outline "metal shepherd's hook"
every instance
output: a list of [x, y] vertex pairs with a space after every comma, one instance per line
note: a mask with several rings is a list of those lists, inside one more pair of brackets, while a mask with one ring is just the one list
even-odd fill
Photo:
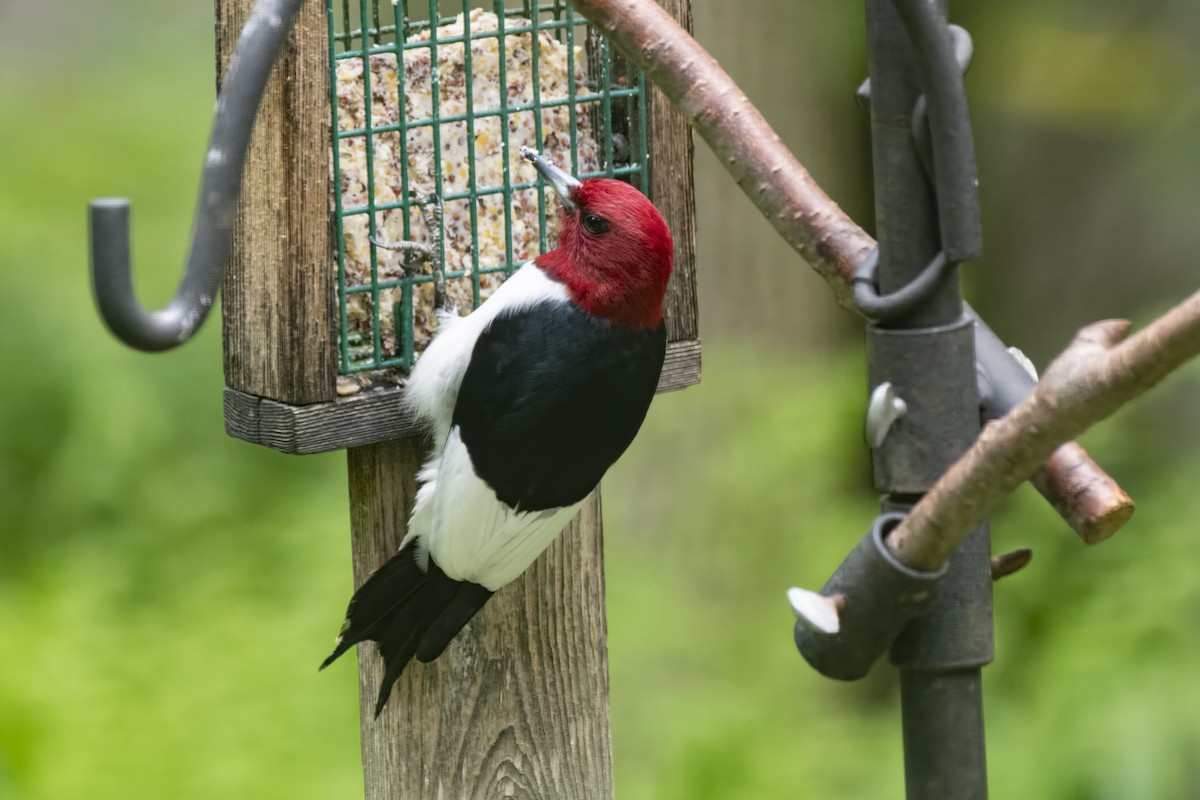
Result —
[[244, 163], [254, 120], [273, 66], [304, 0], [258, 0], [240, 35], [217, 100], [185, 270], [175, 295], [165, 308], [149, 312], [141, 307], [134, 296], [131, 274], [129, 223], [130, 202], [123, 198], [96, 199], [89, 204], [89, 223], [92, 282], [100, 314], [113, 333], [123, 342], [136, 349], [153, 352], [168, 350], [185, 342], [198, 330], [212, 306], [227, 264]]

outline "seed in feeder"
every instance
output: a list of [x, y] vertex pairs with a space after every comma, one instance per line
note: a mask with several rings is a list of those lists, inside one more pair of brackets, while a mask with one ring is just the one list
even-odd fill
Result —
[[[374, 211], [376, 240], [391, 242], [409, 241], [437, 243], [438, 231], [427, 231], [420, 208], [406, 199], [405, 190], [418, 197], [494, 189], [494, 194], [479, 195], [474, 228], [470, 200], [444, 202], [442, 221], [447, 300], [464, 313], [473, 307], [475, 272], [488, 268], [513, 267], [542, 250], [538, 189], [504, 190], [506, 167], [511, 184], [536, 184], [536, 171], [517, 154], [523, 145], [543, 152], [550, 160], [565, 165], [573, 164], [569, 129], [575, 116], [578, 170], [595, 171], [600, 167], [600, 149], [593, 137], [587, 104], [579, 103], [573, 116], [567, 104], [541, 109], [542, 141], [538, 137], [538, 119], [534, 110], [506, 112], [506, 108], [567, 99], [588, 92], [583, 48], [575, 47], [573, 84], [566, 46], [547, 31], [538, 32], [539, 97], [533, 95], [531, 32], [504, 35], [507, 88], [499, 83], [500, 35], [470, 40], [471, 76], [466, 80], [464, 43], [438, 44], [435, 66], [430, 46], [406, 49], [400, 71], [394, 54], [371, 55], [369, 62], [371, 128], [400, 125], [402, 115], [408, 129], [340, 139], [337, 147], [343, 209], [368, 209], [395, 204], [401, 207]], [[401, 300], [399, 286], [379, 288], [377, 309], [371, 291], [344, 295], [348, 332], [373, 342], [376, 325], [384, 358], [398, 352], [393, 307]], [[344, 216], [342, 220], [345, 286], [372, 286], [369, 210]], [[363, 58], [338, 60], [336, 80], [339, 131], [367, 129]], [[436, 327], [433, 281], [413, 286], [414, 349], [423, 350]], [[428, 262], [405, 266], [413, 254], [374, 249], [375, 284], [400, 281], [408, 271], [428, 276]], [[499, 29], [495, 14], [476, 9], [469, 16], [471, 36]], [[434, 65], [439, 75], [436, 117], [466, 116], [469, 90], [473, 120], [436, 124], [432, 79]], [[548, 244], [556, 240], [559, 224], [554, 200], [547, 197], [544, 208]], [[503, 270], [478, 274], [480, 303], [504, 278]], [[438, 40], [463, 37], [466, 27], [462, 15], [436, 30]], [[410, 125], [423, 120], [434, 120], [442, 157], [434, 158], [434, 124]], [[430, 41], [429, 29], [408, 38], [409, 44]], [[509, 27], [526, 27], [530, 20], [514, 17], [505, 20]], [[506, 240], [506, 220], [511, 231], [511, 251]], [[375, 173], [367, 173], [368, 149]], [[471, 165], [476, 179], [470, 187]], [[368, 191], [373, 177], [374, 196]]]

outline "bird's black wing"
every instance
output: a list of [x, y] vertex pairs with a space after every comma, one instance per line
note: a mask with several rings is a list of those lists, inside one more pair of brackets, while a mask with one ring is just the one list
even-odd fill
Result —
[[452, 415], [476, 472], [506, 505], [526, 512], [564, 507], [582, 500], [631, 443], [643, 421], [658, 383], [666, 349], [666, 331], [661, 323], [656, 329], [633, 330], [594, 316], [571, 304], [541, 304], [496, 318], [475, 344]]

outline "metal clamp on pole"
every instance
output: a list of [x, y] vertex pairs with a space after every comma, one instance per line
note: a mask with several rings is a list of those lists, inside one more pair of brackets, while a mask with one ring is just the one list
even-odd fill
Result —
[[907, 626], [893, 642], [889, 660], [903, 672], [944, 672], [982, 668], [994, 660], [991, 554], [989, 529], [986, 522], [968, 538], [942, 570], [943, 579], [939, 582], [937, 602], [931, 603], [921, 616], [921, 624]]
[[912, 570], [895, 559], [888, 550], [884, 541], [888, 532], [904, 518], [902, 513], [888, 513], [880, 516], [835, 572], [818, 595], [795, 587], [788, 592], [789, 600], [798, 620], [794, 629], [795, 645], [811, 666], [825, 676], [840, 680], [856, 680], [864, 677], [909, 621], [926, 607], [946, 569], [931, 573]]
[[882, 327], [872, 324], [867, 327], [868, 382], [872, 389], [886, 383], [907, 408], [905, 414], [878, 443], [872, 453], [874, 484], [879, 491], [897, 495], [917, 495], [927, 491], [975, 438], [980, 426], [975, 371], [973, 322], [965, 316], [947, 325], [907, 329]]
[[[909, 507], [908, 499], [927, 491], [977, 436], [980, 424], [977, 384], [973, 380], [975, 357], [974, 321], [965, 316], [950, 324], [918, 328], [886, 328], [872, 323], [867, 329], [868, 380], [872, 387], [887, 387], [887, 394], [904, 405], [904, 413], [870, 443], [875, 487], [888, 497], [906, 500], [884, 501], [884, 511], [903, 512]], [[891, 653], [891, 661], [903, 671], [937, 671], [978, 668], [993, 661], [991, 585], [989, 536], [986, 523], [956, 552], [934, 602], [917, 625], [907, 626], [897, 639]]]

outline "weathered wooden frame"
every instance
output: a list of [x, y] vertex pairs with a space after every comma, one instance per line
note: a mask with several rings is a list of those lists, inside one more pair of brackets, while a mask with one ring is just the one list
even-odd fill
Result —
[[[264, 98], [249, 151], [232, 257], [223, 289], [225, 372], [224, 413], [228, 435], [292, 454], [320, 453], [396, 439], [413, 433], [413, 425], [403, 409], [403, 387], [376, 388], [347, 398], [336, 395], [337, 321], [333, 269], [334, 236], [329, 159], [328, 23], [322, 2], [305, 5]], [[669, 345], [659, 391], [672, 391], [699, 382], [700, 366], [694, 251], [695, 219], [690, 128], [658, 90], [650, 86], [647, 106], [651, 179], [650, 193], [672, 229], [676, 245], [676, 266], [665, 303]], [[252, 3], [247, 0], [218, 0], [218, 51], [222, 69]]]

